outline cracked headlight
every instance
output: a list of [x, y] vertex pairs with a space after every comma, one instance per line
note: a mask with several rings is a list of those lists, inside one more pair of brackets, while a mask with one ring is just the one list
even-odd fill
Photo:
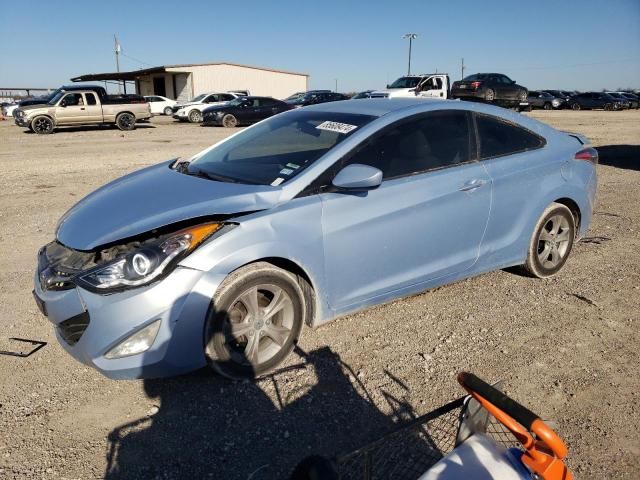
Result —
[[209, 223], [185, 229], [161, 239], [156, 242], [145, 244], [105, 264], [97, 266], [78, 276], [75, 280], [78, 286], [97, 293], [110, 293], [146, 285], [167, 275], [174, 269], [178, 262], [189, 254], [199, 245], [223, 226], [218, 223]]

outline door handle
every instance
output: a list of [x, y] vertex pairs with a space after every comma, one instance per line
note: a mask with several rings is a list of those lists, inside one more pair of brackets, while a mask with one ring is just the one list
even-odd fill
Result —
[[81, 107], [81, 110], [85, 110], [85, 107]]
[[460, 191], [467, 192], [473, 191], [481, 187], [487, 183], [486, 180], [475, 179], [467, 182], [462, 185], [459, 189]]

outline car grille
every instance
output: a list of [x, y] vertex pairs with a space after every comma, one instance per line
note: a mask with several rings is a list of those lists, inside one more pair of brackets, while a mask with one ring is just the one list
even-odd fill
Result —
[[90, 317], [87, 311], [66, 320], [57, 325], [58, 332], [65, 342], [71, 346], [75, 345], [80, 339], [90, 323]]

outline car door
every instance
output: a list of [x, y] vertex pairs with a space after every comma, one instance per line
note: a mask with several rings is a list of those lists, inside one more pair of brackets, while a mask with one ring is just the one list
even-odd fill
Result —
[[96, 93], [88, 92], [84, 94], [85, 103], [86, 123], [103, 123], [103, 114], [102, 107], [97, 97]]
[[428, 97], [447, 98], [447, 89], [446, 87], [447, 83], [446, 79], [446, 75], [433, 75], [429, 76], [421, 82], [417, 88], [418, 96], [424, 97]]
[[78, 92], [70, 92], [65, 95], [58, 103], [55, 110], [56, 120], [56, 124], [71, 124], [82, 123], [86, 121], [86, 109], [83, 94]]
[[488, 219], [491, 200], [491, 182], [482, 164], [476, 161], [474, 137], [469, 114], [461, 110], [447, 110], [422, 114], [387, 127], [334, 166], [330, 176], [346, 165], [355, 163], [375, 166], [383, 171], [384, 177], [381, 187], [361, 194], [343, 193], [329, 190], [320, 194], [323, 206], [322, 224], [324, 241], [325, 266], [328, 282], [329, 301], [334, 309], [342, 310], [375, 297], [390, 295], [395, 291], [416, 288], [430, 280], [465, 271], [475, 263], [481, 241]]
[[546, 142], [542, 137], [520, 126], [490, 115], [474, 113], [478, 135], [480, 159], [492, 180], [492, 199], [491, 214], [480, 253], [481, 269], [510, 264], [524, 259], [532, 228], [523, 212], [527, 211], [532, 199], [540, 190], [540, 185], [557, 181], [562, 165], [554, 155], [542, 154]]
[[502, 98], [512, 100], [518, 99], [517, 94], [518, 90], [514, 83], [509, 78], [504, 75], [499, 75], [497, 78], [500, 85], [500, 88], [502, 92]]

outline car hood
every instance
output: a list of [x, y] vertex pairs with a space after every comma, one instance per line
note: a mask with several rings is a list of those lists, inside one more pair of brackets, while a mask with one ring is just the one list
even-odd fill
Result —
[[67, 247], [87, 251], [178, 222], [213, 215], [226, 215], [267, 209], [276, 206], [280, 196], [280, 189], [269, 186], [224, 183], [184, 174], [170, 168], [172, 160], [140, 170], [118, 179], [100, 188], [87, 196], [65, 213], [57, 226], [56, 239]]

